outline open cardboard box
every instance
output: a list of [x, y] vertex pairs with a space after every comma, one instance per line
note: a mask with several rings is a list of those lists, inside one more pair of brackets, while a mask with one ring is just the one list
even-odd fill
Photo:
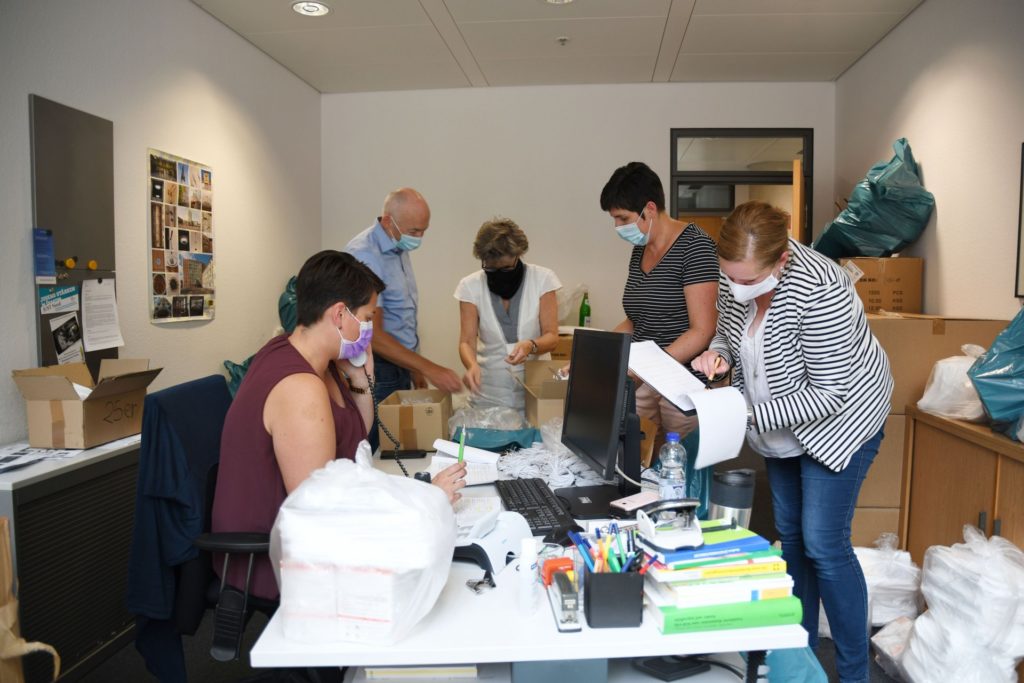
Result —
[[[140, 432], [146, 389], [162, 369], [149, 369], [149, 359], [102, 359], [98, 381], [95, 385], [85, 363], [78, 363], [13, 371], [12, 376], [26, 402], [30, 446], [42, 448], [88, 448]], [[91, 389], [86, 398], [80, 396], [73, 383]]]
[[[380, 402], [378, 409], [380, 423], [388, 429], [400, 442], [399, 449], [435, 450], [433, 444], [436, 439], [449, 439], [448, 424], [452, 414], [452, 404], [451, 395], [439, 389], [426, 389], [422, 390], [398, 390]], [[395, 447], [382, 429], [379, 429], [380, 446], [383, 451]], [[402, 405], [403, 397], [416, 402]]]
[[568, 381], [555, 379], [554, 374], [567, 363], [563, 360], [537, 360], [526, 362], [524, 371], [525, 401], [526, 418], [531, 425], [539, 429], [553, 418], [563, 418], [563, 413]]

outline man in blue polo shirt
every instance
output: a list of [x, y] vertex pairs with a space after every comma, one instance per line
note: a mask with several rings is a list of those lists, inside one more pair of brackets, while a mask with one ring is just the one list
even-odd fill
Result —
[[[396, 390], [427, 387], [428, 382], [438, 388], [455, 394], [462, 387], [460, 378], [454, 371], [433, 362], [419, 354], [419, 339], [417, 329], [418, 292], [409, 252], [417, 248], [429, 226], [430, 216], [429, 206], [420, 193], [410, 188], [400, 188], [388, 194], [376, 223], [355, 236], [344, 249], [364, 263], [385, 282], [386, 288], [380, 295], [374, 318], [372, 346], [375, 368], [375, 400], [379, 402]], [[375, 422], [368, 439], [376, 450], [378, 436]]]

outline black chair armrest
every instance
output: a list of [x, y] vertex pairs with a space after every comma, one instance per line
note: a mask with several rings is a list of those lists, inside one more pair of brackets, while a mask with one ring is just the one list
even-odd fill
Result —
[[269, 552], [269, 534], [263, 533], [237, 532], [220, 532], [218, 533], [206, 533], [201, 535], [194, 540], [194, 545], [203, 550], [211, 552], [235, 554], [236, 553], [253, 553], [257, 554]]

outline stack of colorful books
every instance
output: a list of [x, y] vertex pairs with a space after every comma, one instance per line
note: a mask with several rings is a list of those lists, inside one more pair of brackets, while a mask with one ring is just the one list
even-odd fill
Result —
[[[786, 565], [779, 550], [770, 546], [767, 540], [751, 531], [738, 527], [704, 532], [704, 545], [696, 549], [663, 552], [641, 536], [636, 541], [654, 561], [647, 570], [644, 590], [648, 613], [664, 634], [794, 624], [800, 624], [802, 616], [801, 602], [792, 594], [793, 580], [786, 572]], [[701, 522], [703, 528], [722, 527], [726, 520]]]

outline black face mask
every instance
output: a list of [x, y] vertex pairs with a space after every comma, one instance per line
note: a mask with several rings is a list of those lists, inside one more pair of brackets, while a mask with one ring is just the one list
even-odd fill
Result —
[[503, 299], [511, 299], [520, 288], [525, 272], [525, 266], [521, 260], [517, 260], [516, 266], [512, 270], [506, 271], [501, 270], [489, 271], [485, 271], [488, 288], [491, 292]]

